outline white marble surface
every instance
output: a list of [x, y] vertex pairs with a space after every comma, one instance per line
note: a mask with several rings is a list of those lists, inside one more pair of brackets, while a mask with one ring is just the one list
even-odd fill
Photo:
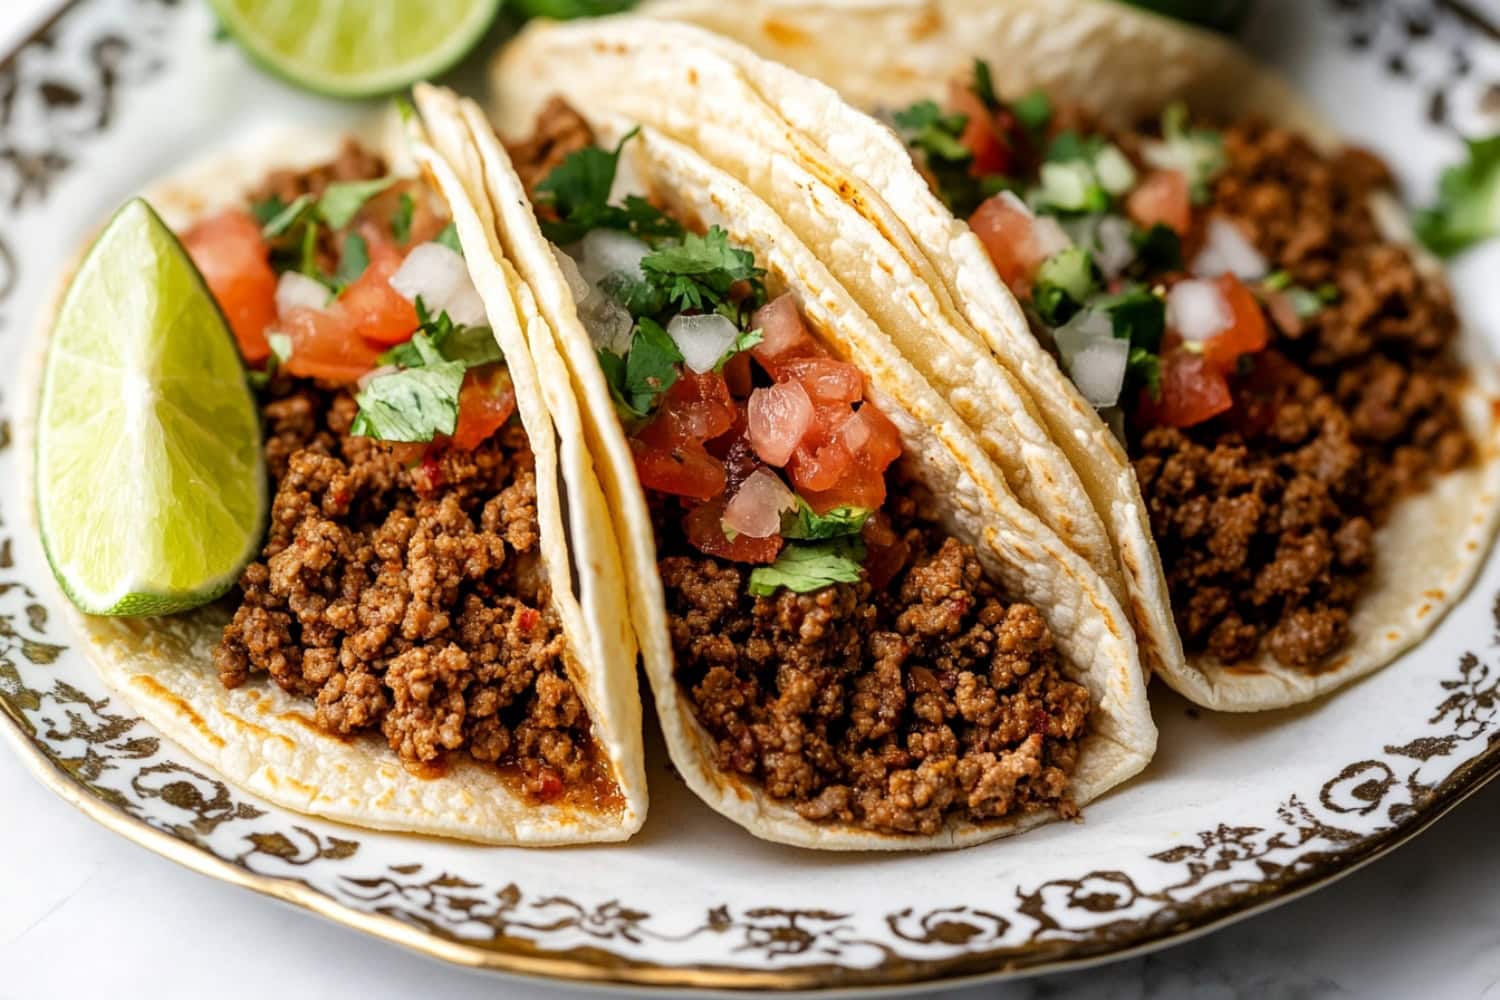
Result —
[[[10, 755], [0, 751], [0, 1000], [91, 996], [217, 998], [468, 997], [563, 998], [580, 993], [448, 968], [245, 892], [190, 873], [98, 827], [48, 792]], [[1414, 843], [1323, 891], [1204, 938], [1145, 958], [1004, 987], [974, 987], [948, 995], [965, 998], [1259, 996], [1500, 997], [1500, 852], [1493, 832], [1500, 828], [1499, 784], [1475, 796]], [[45, 14], [52, 0], [0, 0], [0, 51]]]

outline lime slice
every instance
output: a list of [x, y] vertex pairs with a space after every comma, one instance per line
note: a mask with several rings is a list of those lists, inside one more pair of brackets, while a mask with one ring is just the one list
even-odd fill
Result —
[[459, 61], [483, 35], [500, 8], [500, 0], [211, 0], [225, 28], [257, 62], [298, 86], [333, 97], [366, 97], [394, 91], [426, 77], [438, 75]]
[[208, 602], [229, 588], [257, 549], [267, 505], [257, 409], [226, 322], [186, 252], [147, 203], [137, 198], [120, 209], [88, 252], [67, 291], [54, 324], [43, 377], [36, 438], [36, 499], [42, 541], [55, 575], [74, 603], [84, 612], [115, 615], [162, 615]]

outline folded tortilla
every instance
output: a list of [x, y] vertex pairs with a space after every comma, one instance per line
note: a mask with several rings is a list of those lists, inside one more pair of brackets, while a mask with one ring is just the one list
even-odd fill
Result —
[[[1069, 678], [1087, 686], [1095, 706], [1072, 779], [1073, 799], [1080, 806], [1142, 770], [1154, 752], [1156, 740], [1131, 624], [1100, 574], [1014, 496], [1003, 475], [958, 414], [900, 354], [882, 324], [835, 278], [834, 265], [803, 242], [774, 207], [683, 144], [647, 125], [627, 147], [628, 173], [651, 198], [694, 225], [724, 227], [732, 243], [752, 251], [767, 270], [772, 293], [791, 291], [825, 347], [864, 372], [868, 398], [900, 431], [909, 472], [938, 498], [943, 528], [975, 549], [987, 573], [1014, 598], [1036, 605], [1051, 627]], [[632, 455], [565, 275], [542, 233], [519, 178], [480, 108], [465, 101], [460, 109], [481, 159], [503, 249], [533, 293], [542, 317], [567, 365], [568, 388], [580, 398], [589, 439], [625, 553], [632, 614], [668, 750], [681, 777], [709, 805], [761, 838], [799, 846], [834, 850], [959, 848], [1016, 832], [1052, 818], [1045, 813], [993, 821], [951, 819], [937, 836], [904, 836], [803, 819], [791, 806], [771, 798], [760, 785], [718, 768], [712, 738], [701, 728], [677, 683], [651, 519]], [[557, 90], [570, 96], [606, 146], [637, 124], [606, 92], [584, 94], [560, 85], [532, 90], [540, 99]], [[644, 67], [633, 67], [604, 90], [617, 94], [645, 89]], [[530, 127], [534, 106], [507, 108], [501, 128], [520, 133]], [[557, 66], [596, 79], [589, 52], [574, 52]], [[840, 245], [837, 257], [858, 259], [873, 249], [853, 235]], [[894, 299], [921, 292], [887, 276], [886, 296]]]
[[[645, 13], [699, 24], [720, 34], [681, 39], [709, 47], [739, 70], [745, 88], [731, 113], [756, 105], [766, 145], [798, 151], [809, 169], [849, 188], [862, 213], [922, 248], [935, 293], [950, 295], [980, 343], [1033, 394], [1055, 439], [1074, 466], [1111, 537], [1144, 658], [1171, 686], [1198, 704], [1221, 710], [1256, 711], [1305, 702], [1383, 666], [1422, 639], [1462, 595], [1483, 562], [1500, 514], [1500, 420], [1492, 403], [1500, 392], [1482, 346], [1470, 335], [1460, 345], [1472, 377], [1460, 408], [1478, 450], [1478, 461], [1398, 504], [1377, 534], [1374, 578], [1354, 609], [1351, 643], [1315, 671], [1283, 666], [1268, 653], [1251, 662], [1228, 665], [1204, 654], [1186, 658], [1171, 615], [1167, 587], [1138, 489], [1123, 450], [1029, 330], [1020, 306], [996, 274], [980, 241], [934, 196], [897, 135], [847, 102], [876, 111], [942, 95], [949, 82], [966, 74], [977, 56], [988, 61], [997, 90], [1010, 97], [1040, 88], [1062, 101], [1088, 107], [1108, 123], [1132, 124], [1179, 100], [1209, 117], [1258, 116], [1299, 131], [1327, 150], [1338, 145], [1337, 136], [1282, 79], [1258, 66], [1225, 38], [1123, 4], [1093, 0], [827, 0], [810, 3], [763, 0], [728, 7], [705, 0], [658, 0]], [[636, 19], [594, 29], [614, 36], [614, 52], [640, 55], [674, 43], [673, 30]], [[1381, 195], [1371, 209], [1392, 239], [1411, 244], [1410, 226], [1395, 199]], [[709, 128], [676, 122], [673, 131], [722, 161], [728, 160]], [[530, 58], [545, 59], [548, 48], [577, 43], [564, 30], [547, 30], [531, 43]], [[729, 113], [720, 100], [697, 102], [704, 120]], [[959, 390], [928, 364], [923, 373], [948, 396]], [[661, 92], [683, 94], [688, 84], [680, 72]], [[917, 343], [907, 353], [918, 365], [934, 345]], [[1437, 269], [1431, 256], [1414, 247], [1420, 267]]]
[[[449, 207], [472, 279], [509, 368], [520, 416], [535, 457], [540, 549], [567, 647], [566, 671], [592, 722], [596, 750], [616, 788], [613, 808], [530, 801], [496, 766], [454, 753], [432, 777], [410, 771], [378, 735], [343, 740], [315, 723], [307, 700], [288, 693], [262, 675], [233, 690], [220, 683], [211, 656], [230, 614], [222, 604], [163, 618], [125, 619], [72, 614], [96, 668], [142, 717], [230, 782], [279, 806], [363, 827], [457, 838], [481, 843], [537, 846], [625, 840], [642, 826], [647, 805], [634, 643], [621, 586], [618, 550], [602, 492], [578, 440], [579, 410], [571, 397], [543, 399], [543, 379], [527, 348], [528, 339], [543, 339], [523, 324], [539, 322], [524, 287], [508, 275], [495, 247], [488, 202], [471, 196], [458, 163], [435, 152], [420, 121], [411, 123], [405, 138], [394, 115], [353, 131], [368, 147], [382, 152], [394, 173], [412, 174], [418, 167]], [[150, 187], [144, 195], [168, 224], [178, 230], [208, 212], [242, 202], [244, 192], [274, 169], [310, 166], [331, 160], [346, 132], [287, 131], [266, 135], [190, 166]], [[40, 357], [56, 311], [44, 311], [36, 342]], [[425, 126], [440, 134], [445, 126], [440, 114], [424, 104]], [[39, 364], [30, 390], [37, 399]]]

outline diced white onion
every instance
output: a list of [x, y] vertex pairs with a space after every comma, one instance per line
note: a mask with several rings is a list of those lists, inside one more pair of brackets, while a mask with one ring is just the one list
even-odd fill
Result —
[[1203, 342], [1232, 325], [1233, 317], [1231, 306], [1217, 286], [1213, 282], [1197, 279], [1188, 279], [1173, 285], [1167, 296], [1167, 321], [1186, 341]]
[[1229, 220], [1217, 215], [1210, 218], [1207, 226], [1204, 246], [1191, 263], [1191, 273], [1201, 277], [1213, 277], [1228, 273], [1248, 282], [1265, 277], [1269, 269], [1266, 259], [1248, 240], [1237, 226]]
[[608, 229], [594, 229], [584, 236], [579, 245], [579, 270], [586, 281], [597, 287], [609, 276], [620, 274], [639, 280], [641, 276], [640, 260], [650, 252], [650, 247], [644, 242], [628, 234]]
[[767, 538], [780, 531], [782, 511], [796, 510], [795, 497], [778, 476], [764, 468], [753, 471], [740, 486], [725, 508], [722, 520], [723, 526], [745, 536], [756, 538]]
[[362, 391], [375, 379], [399, 371], [398, 367], [394, 365], [384, 365], [371, 370], [362, 375], [357, 381], [358, 388]]
[[609, 296], [591, 285], [583, 276], [578, 265], [570, 255], [554, 246], [552, 250], [573, 296], [576, 311], [596, 348], [603, 348], [621, 357], [627, 355], [634, 323], [629, 312]]
[[414, 248], [389, 280], [391, 287], [409, 301], [415, 302], [420, 297], [425, 308], [434, 315], [445, 311], [454, 323], [468, 326], [485, 324], [487, 320], [482, 300], [474, 287], [462, 256], [441, 243], [427, 242]]
[[682, 354], [686, 365], [695, 372], [700, 374], [711, 370], [734, 342], [739, 332], [734, 323], [718, 313], [696, 315], [679, 315], [670, 320], [666, 329]]
[[1117, 278], [1135, 261], [1137, 254], [1135, 246], [1131, 239], [1132, 227], [1129, 221], [1119, 216], [1109, 215], [1099, 219], [1094, 235], [1094, 259], [1107, 279]]
[[1032, 227], [1031, 238], [1034, 250], [1039, 259], [1045, 259], [1073, 246], [1073, 242], [1056, 218], [1048, 215], [1036, 216]]
[[1100, 183], [1109, 194], [1116, 196], [1123, 195], [1136, 185], [1136, 172], [1129, 160], [1116, 145], [1108, 144], [1102, 148], [1095, 158], [1093, 164], [1094, 172]]
[[289, 270], [283, 273], [278, 280], [275, 295], [277, 316], [285, 316], [292, 308], [322, 308], [329, 299], [329, 289], [317, 280], [299, 272]]
[[1091, 404], [1100, 408], [1115, 405], [1123, 383], [1129, 351], [1129, 341], [1114, 336], [1112, 321], [1105, 312], [1094, 309], [1084, 309], [1054, 332], [1054, 339], [1065, 366], [1078, 389]]

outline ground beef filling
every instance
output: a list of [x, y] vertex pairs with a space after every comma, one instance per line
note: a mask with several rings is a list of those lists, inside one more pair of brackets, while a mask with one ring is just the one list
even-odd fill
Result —
[[1224, 132], [1229, 166], [1215, 183], [1211, 204], [1238, 224], [1275, 269], [1285, 269], [1301, 287], [1337, 286], [1338, 298], [1311, 317], [1273, 333], [1272, 349], [1236, 387], [1236, 411], [1186, 430], [1155, 428], [1133, 436], [1132, 453], [1168, 578], [1174, 611], [1186, 648], [1233, 663], [1268, 652], [1284, 665], [1315, 670], [1347, 643], [1352, 608], [1367, 585], [1374, 558], [1372, 535], [1394, 501], [1426, 487], [1433, 477], [1470, 462], [1474, 449], [1454, 404], [1462, 376], [1450, 349], [1458, 324], [1448, 290], [1441, 282], [1419, 274], [1406, 250], [1382, 239], [1367, 206], [1370, 193], [1391, 183], [1383, 164], [1365, 152], [1350, 151], [1330, 159], [1287, 130], [1247, 122]]
[[844, 822], [884, 833], [934, 834], [950, 816], [980, 821], [1050, 809], [1075, 816], [1069, 785], [1090, 708], [1088, 691], [1064, 677], [1048, 626], [1032, 605], [1004, 602], [984, 576], [972, 549], [917, 519], [910, 498], [886, 503], [908, 555], [888, 584], [874, 591], [867, 580], [800, 595], [783, 589], [771, 597], [753, 598], [746, 590], [747, 567], [703, 555], [660, 532], [664, 583], [678, 683], [715, 742], [718, 767], [754, 781], [809, 820]]
[[564, 640], [540, 562], [532, 455], [519, 422], [513, 421], [473, 452], [444, 451], [411, 464], [413, 446], [392, 445], [348, 434], [358, 407], [347, 391], [324, 391], [309, 382], [277, 379], [263, 404], [267, 461], [276, 487], [269, 536], [260, 560], [247, 567], [239, 585], [239, 605], [213, 656], [223, 684], [234, 688], [262, 671], [289, 693], [314, 700], [317, 725], [342, 737], [378, 730], [401, 759], [426, 774], [457, 750], [503, 767], [534, 800], [594, 799], [607, 784], [591, 734], [590, 720], [564, 670]]

